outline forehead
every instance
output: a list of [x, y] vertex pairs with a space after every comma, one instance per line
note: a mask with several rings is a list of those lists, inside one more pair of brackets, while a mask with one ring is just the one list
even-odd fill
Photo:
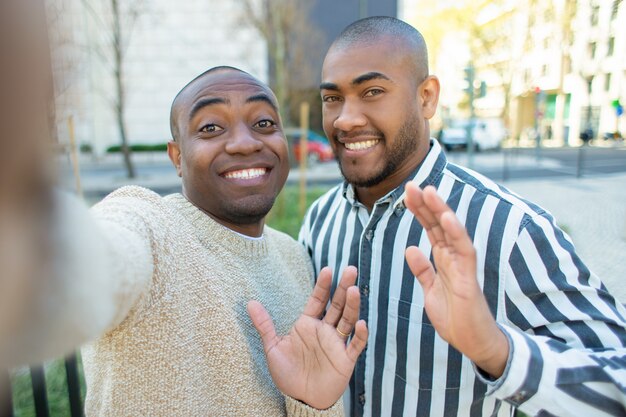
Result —
[[267, 95], [276, 106], [276, 100], [273, 93], [269, 88], [253, 77], [245, 73], [226, 70], [208, 74], [189, 85], [182, 95], [181, 99], [178, 105], [180, 113], [188, 113], [197, 101], [209, 98], [221, 98], [231, 102], [236, 101], [238, 97], [244, 100], [251, 96], [262, 94]]
[[322, 82], [338, 84], [348, 83], [360, 75], [372, 72], [382, 73], [391, 79], [403, 77], [411, 71], [409, 51], [401, 40], [386, 37], [372, 42], [358, 42], [331, 48], [325, 58], [322, 69]]

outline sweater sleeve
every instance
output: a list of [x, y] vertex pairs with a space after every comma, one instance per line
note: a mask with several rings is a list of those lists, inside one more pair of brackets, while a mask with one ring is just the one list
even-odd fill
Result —
[[344, 416], [344, 410], [342, 397], [331, 407], [325, 410], [320, 410], [313, 408], [302, 402], [285, 395], [285, 397], [287, 416], [290, 417], [335, 417]]
[[56, 192], [54, 214], [49, 233], [49, 237], [52, 254], [49, 268], [36, 282], [27, 315], [20, 317], [15, 333], [2, 342], [8, 365], [37, 362], [62, 355], [97, 337], [123, 320], [142, 293], [146, 291], [150, 281], [153, 267], [149, 241], [139, 232], [140, 228], [132, 229], [121, 224], [105, 220], [100, 221], [87, 208], [83, 202], [68, 194]]
[[508, 323], [500, 326], [508, 338], [511, 349], [504, 375], [498, 381], [485, 381], [491, 385], [489, 393], [530, 415], [623, 415], [626, 411], [626, 323], [626, 311], [609, 293], [597, 277], [589, 271], [576, 254], [570, 240], [551, 220], [549, 216], [540, 216], [525, 223], [518, 236], [507, 264], [505, 299]]

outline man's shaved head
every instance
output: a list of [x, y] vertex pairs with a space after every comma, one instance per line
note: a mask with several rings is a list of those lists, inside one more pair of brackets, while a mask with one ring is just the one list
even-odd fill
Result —
[[356, 45], [375, 43], [383, 38], [392, 38], [403, 41], [407, 53], [410, 54], [409, 60], [414, 66], [414, 70], [416, 78], [419, 83], [429, 75], [427, 46], [424, 39], [420, 32], [412, 26], [396, 18], [383, 16], [375, 16], [359, 20], [349, 25], [335, 40], [329, 49], [334, 50], [339, 50]]
[[[178, 93], [173, 100], [170, 112], [170, 128], [173, 140], [178, 141], [180, 135], [178, 123], [178, 117], [180, 109], [180, 103], [185, 94], [188, 89], [201, 79], [209, 75], [221, 72], [237, 72], [248, 76], [253, 79], [256, 78], [244, 71], [234, 67], [228, 66], [217, 66], [207, 70], [196, 77], [184, 86]], [[259, 81], [259, 85], [265, 85]], [[273, 99], [273, 94], [270, 95]]]

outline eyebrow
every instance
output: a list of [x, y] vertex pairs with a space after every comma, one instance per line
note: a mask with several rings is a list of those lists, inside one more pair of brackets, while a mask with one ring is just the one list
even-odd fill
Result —
[[[391, 79], [385, 75], [381, 73], [377, 72], [368, 72], [357, 77], [353, 79], [351, 83], [353, 86], [357, 86], [371, 80], [380, 79], [384, 80], [391, 81]], [[324, 90], [339, 91], [339, 88], [337, 84], [328, 82], [324, 82], [320, 84], [320, 90]]]
[[278, 108], [276, 104], [267, 94], [263, 93], [261, 93], [251, 96], [246, 99], [246, 103], [263, 102], [268, 104], [277, 112], [278, 112]]
[[[189, 118], [190, 122], [196, 114], [202, 109], [206, 107], [221, 104], [225, 104], [227, 105], [231, 103], [228, 99], [220, 98], [204, 98], [195, 103], [192, 107], [190, 113]], [[246, 99], [246, 103], [263, 102], [269, 104], [274, 110], [278, 112], [277, 105], [271, 99], [268, 95], [263, 93], [261, 93], [251, 96]]]
[[206, 107], [215, 105], [220, 104], [229, 104], [229, 101], [223, 98], [204, 98], [195, 103], [192, 107], [189, 116], [190, 122], [196, 114], [202, 109]]
[[366, 82], [371, 80], [380, 79], [391, 81], [387, 76], [381, 73], [377, 72], [369, 72], [355, 78], [352, 82], [352, 85], [358, 85]]

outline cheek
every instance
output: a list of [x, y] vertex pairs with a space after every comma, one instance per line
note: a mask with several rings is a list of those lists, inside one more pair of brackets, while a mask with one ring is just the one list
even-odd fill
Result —
[[323, 105], [322, 110], [322, 119], [324, 131], [328, 128], [332, 128], [332, 124], [337, 117], [341, 110], [337, 105], [331, 106], [327, 105]]

